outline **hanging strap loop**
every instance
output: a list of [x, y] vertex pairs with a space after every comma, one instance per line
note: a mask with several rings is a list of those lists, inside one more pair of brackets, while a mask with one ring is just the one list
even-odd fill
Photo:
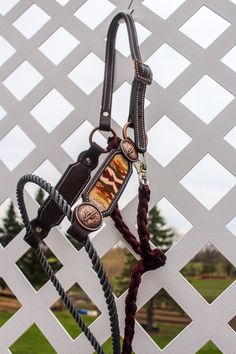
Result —
[[104, 80], [101, 107], [99, 129], [105, 131], [110, 131], [111, 121], [111, 116], [112, 98], [114, 79], [115, 55], [115, 43], [117, 31], [120, 19], [124, 19], [127, 29], [131, 54], [134, 64], [134, 78], [132, 86], [130, 101], [129, 118], [130, 126], [134, 129], [135, 143], [139, 152], [145, 153], [147, 144], [144, 123], [144, 101], [146, 86], [147, 84], [151, 84], [152, 80], [152, 73], [148, 65], [142, 63], [141, 55], [139, 49], [136, 29], [134, 21], [131, 15], [125, 12], [119, 12], [113, 19], [108, 30], [106, 47], [105, 68]]

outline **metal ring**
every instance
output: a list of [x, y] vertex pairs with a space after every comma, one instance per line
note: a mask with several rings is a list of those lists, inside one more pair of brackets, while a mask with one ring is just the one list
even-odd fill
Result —
[[[128, 127], [130, 127], [132, 123], [131, 121], [128, 121], [124, 126], [122, 129], [122, 134], [124, 139], [128, 139], [127, 135], [127, 131]], [[148, 143], [148, 137], [146, 132], [145, 134], [146, 142], [146, 146]]]
[[122, 129], [122, 134], [124, 139], [127, 139], [127, 129], [131, 124], [131, 123], [129, 120], [124, 126]]
[[[91, 145], [93, 141], [92, 140], [94, 133], [98, 130], [100, 130], [99, 127], [95, 127], [91, 132], [89, 136], [89, 141], [90, 145]], [[111, 127], [109, 131], [113, 134], [113, 135], [115, 142], [116, 145], [118, 141], [118, 140], [116, 132], [115, 132]]]

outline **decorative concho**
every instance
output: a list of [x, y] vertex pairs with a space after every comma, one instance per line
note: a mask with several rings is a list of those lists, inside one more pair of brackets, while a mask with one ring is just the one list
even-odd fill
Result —
[[98, 208], [92, 204], [87, 202], [80, 205], [78, 205], [75, 209], [75, 215], [78, 222], [81, 226], [90, 231], [95, 231], [99, 229], [101, 227], [102, 223], [102, 215]]
[[123, 139], [121, 143], [121, 149], [127, 159], [133, 162], [137, 160], [138, 158], [138, 153], [134, 144], [134, 143], [127, 139]]

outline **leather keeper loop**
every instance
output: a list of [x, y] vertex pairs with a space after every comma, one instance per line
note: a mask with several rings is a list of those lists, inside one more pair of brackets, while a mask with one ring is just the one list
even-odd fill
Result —
[[67, 231], [67, 233], [71, 236], [76, 240], [81, 243], [84, 243], [87, 237], [88, 237], [89, 231], [84, 229], [82, 226], [80, 226], [76, 219], [75, 219], [73, 223], [71, 225]]
[[152, 79], [153, 77], [152, 72], [149, 66], [143, 63], [136, 59], [135, 61], [134, 59], [135, 73], [135, 77], [137, 81], [141, 81], [142, 83], [146, 85], [150, 85], [152, 83]]

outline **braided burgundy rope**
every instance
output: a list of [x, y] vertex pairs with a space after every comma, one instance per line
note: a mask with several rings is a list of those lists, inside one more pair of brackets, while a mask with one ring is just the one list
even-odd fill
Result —
[[111, 215], [112, 220], [113, 219], [115, 226], [119, 231], [127, 242], [129, 243], [132, 248], [137, 254], [141, 255], [141, 249], [139, 241], [136, 238], [130, 231], [128, 227], [125, 223], [122, 217], [119, 209], [118, 206], [116, 206], [113, 211]]
[[[123, 219], [119, 210], [118, 206], [115, 207], [111, 216], [117, 228], [124, 238], [131, 246], [135, 252], [141, 256], [141, 258], [133, 268], [131, 273], [131, 277], [128, 292], [125, 301], [125, 325], [123, 346], [122, 350], [122, 354], [132, 354], [132, 342], [134, 334], [135, 320], [135, 316], [137, 309], [136, 303], [139, 285], [140, 285], [142, 276], [146, 271], [157, 269], [165, 264], [166, 258], [165, 254], [158, 248], [152, 250], [149, 243], [150, 238], [147, 225], [148, 203], [150, 199], [150, 190], [148, 185], [141, 185], [139, 188], [139, 200], [137, 218], [138, 232], [140, 243], [130, 231]], [[114, 148], [117, 148], [120, 141], [120, 138], [116, 145], [113, 138], [108, 138], [108, 146], [107, 150], [109, 151]]]
[[138, 290], [141, 280], [142, 275], [147, 271], [157, 269], [165, 264], [166, 256], [160, 249], [156, 248], [152, 250], [149, 244], [149, 239], [150, 239], [147, 227], [147, 222], [148, 204], [150, 197], [150, 191], [148, 185], [142, 185], [139, 189], [139, 200], [137, 220], [138, 224], [138, 234], [141, 242], [138, 242], [135, 237], [130, 231], [128, 227], [123, 220], [118, 207], [115, 208], [111, 217], [114, 220], [116, 228], [120, 231], [124, 238], [141, 257], [137, 264], [133, 268], [131, 274], [131, 278], [127, 296], [125, 302], [125, 315], [126, 313], [125, 322], [124, 341], [123, 343], [122, 354], [132, 354], [132, 342], [134, 334], [135, 320], [135, 316], [137, 309], [136, 303]]

